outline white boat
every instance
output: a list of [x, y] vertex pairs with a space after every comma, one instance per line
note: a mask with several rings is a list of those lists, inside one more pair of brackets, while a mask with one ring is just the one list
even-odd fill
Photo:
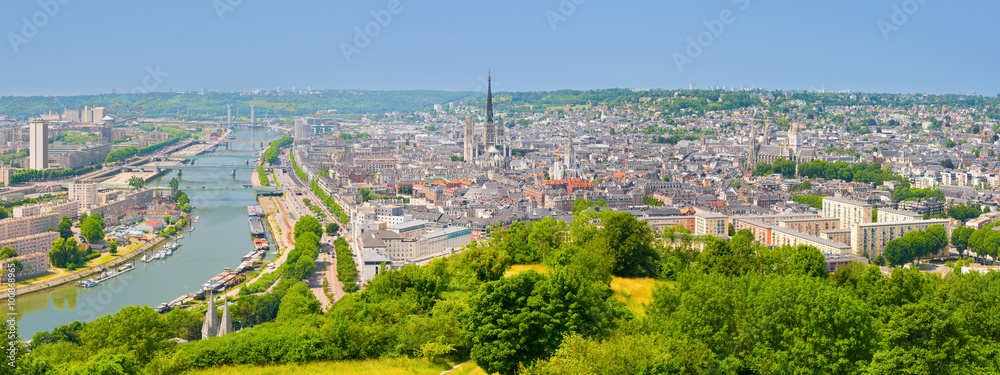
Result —
[[196, 228], [195, 227], [191, 227], [190, 229], [189, 227], [189, 232], [194, 232], [192, 231]]
[[180, 235], [175, 238], [178, 240], [182, 239], [185, 237], [182, 235]]
[[134, 264], [132, 263], [127, 263], [117, 268], [117, 273], [119, 274], [130, 271], [134, 269]]
[[86, 288], [96, 287], [99, 283], [93, 279], [92, 278], [90, 279], [84, 280], [77, 283], [77, 287], [78, 286]]
[[105, 281], [114, 277], [117, 276], [117, 272], [116, 272], [112, 270], [108, 270], [103, 272], [98, 276], [96, 280], [98, 283], [104, 281]]
[[142, 258], [140, 260], [145, 263], [149, 263], [148, 262], [153, 259], [151, 258], [150, 258], [148, 254], [144, 254]]

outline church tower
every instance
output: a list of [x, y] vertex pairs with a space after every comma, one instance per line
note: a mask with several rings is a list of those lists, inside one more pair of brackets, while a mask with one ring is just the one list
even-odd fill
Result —
[[795, 123], [791, 125], [791, 129], [788, 136], [789, 140], [789, 146], [791, 150], [793, 155], [797, 155], [801, 149], [803, 142], [802, 135], [800, 129], [800, 124]]
[[576, 162], [575, 149], [573, 148], [572, 137], [572, 133], [570, 132], [567, 137], [565, 154], [566, 154], [565, 158], [566, 168], [569, 169], [575, 169]]
[[214, 296], [209, 292], [207, 298], [209, 302], [202, 329], [202, 340], [217, 336], [218, 328], [219, 328], [219, 319], [217, 310], [214, 303]]
[[464, 155], [465, 161], [470, 163], [474, 161], [474, 150], [477, 146], [474, 138], [474, 123], [471, 115], [465, 119], [464, 128]]
[[758, 151], [759, 149], [757, 141], [757, 132], [756, 125], [752, 124], [750, 126], [749, 146], [748, 149], [747, 168], [751, 170], [755, 167], [758, 159]]
[[496, 127], [494, 120], [491, 84], [491, 73], [488, 77], [487, 107], [484, 143], [485, 150], [490, 150], [491, 147], [496, 149], [496, 138], [497, 134]]
[[233, 332], [233, 327], [231, 318], [230, 313], [228, 307], [228, 299], [224, 300], [224, 305], [223, 312], [220, 324], [217, 331], [217, 336], [222, 336], [229, 333]]

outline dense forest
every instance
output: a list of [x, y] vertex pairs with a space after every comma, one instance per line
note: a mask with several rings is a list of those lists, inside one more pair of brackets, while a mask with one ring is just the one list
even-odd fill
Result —
[[19, 116], [37, 116], [48, 111], [61, 112], [66, 108], [76, 109], [99, 106], [107, 107], [112, 114], [122, 118], [139, 117], [157, 117], [168, 116], [191, 120], [221, 120], [227, 115], [226, 103], [233, 103], [233, 117], [249, 118], [251, 102], [257, 105], [256, 114], [258, 118], [290, 117], [311, 114], [321, 110], [336, 109], [337, 113], [348, 114], [381, 113], [395, 111], [409, 112], [432, 109], [433, 105], [466, 100], [480, 94], [473, 92], [456, 92], [423, 90], [403, 91], [382, 91], [340, 90], [307, 95], [244, 95], [237, 93], [210, 93], [206, 95], [187, 93], [109, 94], [75, 96], [27, 97], [0, 96], [0, 114]]
[[[549, 218], [533, 223], [517, 223], [496, 232], [491, 240], [474, 244], [454, 257], [437, 259], [427, 266], [384, 270], [361, 291], [344, 297], [325, 313], [301, 279], [313, 272], [312, 261], [320, 233], [314, 219], [296, 227], [296, 260], [283, 266], [281, 279], [270, 293], [242, 296], [231, 308], [239, 333], [176, 345], [168, 338], [198, 339], [203, 311], [176, 310], [161, 316], [148, 307], [133, 306], [91, 322], [77, 322], [35, 335], [30, 354], [17, 358], [17, 373], [101, 374], [174, 374], [193, 369], [235, 364], [264, 364], [388, 357], [420, 357], [434, 361], [471, 359], [487, 373], [592, 374], [897, 374], [998, 374], [1000, 364], [1000, 273], [939, 275], [899, 267], [889, 275], [859, 262], [828, 273], [821, 252], [808, 246], [767, 248], [755, 243], [751, 232], [739, 231], [729, 240], [692, 236], [680, 227], [657, 233], [627, 213], [584, 211], [569, 224]], [[638, 311], [612, 298], [611, 280], [656, 279], [651, 301]], [[535, 264], [536, 270], [510, 272], [515, 263]], [[692, 245], [703, 242], [702, 252]]]

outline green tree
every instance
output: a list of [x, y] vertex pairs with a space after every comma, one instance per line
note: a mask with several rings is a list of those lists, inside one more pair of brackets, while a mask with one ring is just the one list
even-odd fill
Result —
[[292, 287], [287, 290], [281, 301], [277, 318], [277, 322], [293, 322], [301, 319], [307, 316], [319, 314], [321, 305], [306, 283], [295, 283]]
[[80, 335], [83, 346], [93, 353], [106, 349], [110, 349], [116, 352], [132, 352], [138, 361], [143, 362], [149, 361], [153, 356], [155, 352], [164, 348], [168, 345], [166, 340], [171, 337], [170, 328], [164, 319], [149, 306], [126, 306], [113, 315], [108, 315], [100, 317], [85, 326]]
[[902, 238], [898, 238], [891, 241], [884, 247], [883, 254], [888, 265], [893, 266], [899, 266], [912, 261], [914, 257], [908, 242]]
[[494, 246], [479, 247], [474, 244], [468, 246], [460, 255], [461, 263], [468, 264], [472, 270], [477, 280], [484, 282], [499, 280], [513, 263], [513, 258], [505, 251], [501, 250]]
[[75, 268], [83, 265], [84, 252], [80, 247], [75, 238], [64, 239], [60, 238], [53, 242], [52, 249], [49, 253], [50, 262], [54, 267], [75, 269]]
[[936, 225], [928, 228], [924, 231], [927, 244], [927, 251], [924, 256], [931, 255], [931, 257], [947, 247], [948, 243], [947, 231], [945, 229], [942, 225]]
[[203, 324], [205, 314], [200, 314], [188, 309], [174, 309], [163, 316], [172, 337], [176, 337], [191, 341], [197, 340], [201, 340], [201, 328]]
[[311, 232], [317, 236], [317, 237], [321, 237], [323, 233], [323, 229], [322, 225], [315, 217], [307, 215], [302, 217], [295, 223], [294, 228], [294, 237], [298, 237], [302, 234], [307, 232]]
[[73, 223], [68, 216], [64, 215], [59, 225], [58, 224], [58, 229], [61, 238], [66, 239], [72, 237], [73, 233], [72, 229]]
[[829, 272], [826, 267], [826, 258], [820, 250], [812, 246], [798, 245], [788, 262], [791, 273], [801, 275], [821, 278], [825, 278], [829, 277]]
[[975, 358], [968, 351], [968, 338], [948, 311], [938, 304], [925, 300], [903, 305], [894, 313], [888, 323], [880, 328], [881, 343], [866, 372], [868, 374], [937, 374], [958, 373], [968, 371], [972, 366], [970, 359]]
[[142, 177], [136, 176], [132, 176], [129, 180], [128, 185], [136, 189], [141, 189], [144, 187], [145, 181]]
[[469, 317], [465, 325], [468, 340], [472, 346], [471, 356], [487, 373], [516, 374], [520, 366], [527, 366], [539, 359], [546, 358], [558, 348], [565, 334], [576, 332], [586, 337], [606, 331], [621, 313], [620, 305], [609, 299], [611, 293], [606, 285], [596, 285], [574, 274], [558, 271], [548, 278], [533, 271], [529, 271], [484, 284], [469, 302]]
[[179, 189], [180, 182], [178, 178], [174, 177], [169, 181], [169, 185], [171, 189], [175, 191]]
[[960, 255], [964, 255], [965, 250], [969, 248], [969, 238], [975, 230], [971, 228], [963, 226], [954, 229], [952, 233], [951, 243], [956, 249]]
[[103, 218], [98, 214], [90, 215], [90, 216], [81, 224], [81, 233], [88, 243], [93, 244], [98, 244], [104, 239], [104, 225]]
[[10, 264], [14, 266], [14, 273], [15, 275], [19, 274], [23, 271], [25, 267], [21, 260], [17, 259], [11, 259]]
[[12, 248], [9, 246], [3, 246], [3, 247], [0, 251], [0, 260], [4, 259], [8, 259], [17, 256], [17, 252]]
[[327, 224], [325, 230], [326, 228], [326, 234], [329, 235], [335, 235], [339, 232], [340, 228], [339, 224], [332, 222], [328, 224]]
[[572, 215], [577, 215], [584, 210], [591, 207], [591, 202], [587, 200], [581, 198], [577, 198], [574, 202], [571, 211]]
[[659, 255], [652, 247], [653, 235], [646, 222], [640, 221], [630, 214], [625, 212], [609, 212], [601, 217], [604, 228], [598, 231], [592, 242], [587, 245], [594, 249], [605, 249], [613, 262], [612, 273], [619, 276], [628, 277], [651, 277], [657, 275]]

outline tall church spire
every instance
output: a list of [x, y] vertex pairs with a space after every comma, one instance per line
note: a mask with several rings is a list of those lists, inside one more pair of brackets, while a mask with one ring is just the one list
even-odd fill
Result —
[[491, 81], [491, 71], [488, 76], [488, 86], [487, 109], [487, 123], [494, 123], [493, 104], [492, 98]]
[[218, 313], [215, 307], [214, 300], [214, 296], [209, 292], [207, 297], [208, 301], [208, 307], [202, 329], [202, 339], [207, 339], [216, 336], [219, 328]]

